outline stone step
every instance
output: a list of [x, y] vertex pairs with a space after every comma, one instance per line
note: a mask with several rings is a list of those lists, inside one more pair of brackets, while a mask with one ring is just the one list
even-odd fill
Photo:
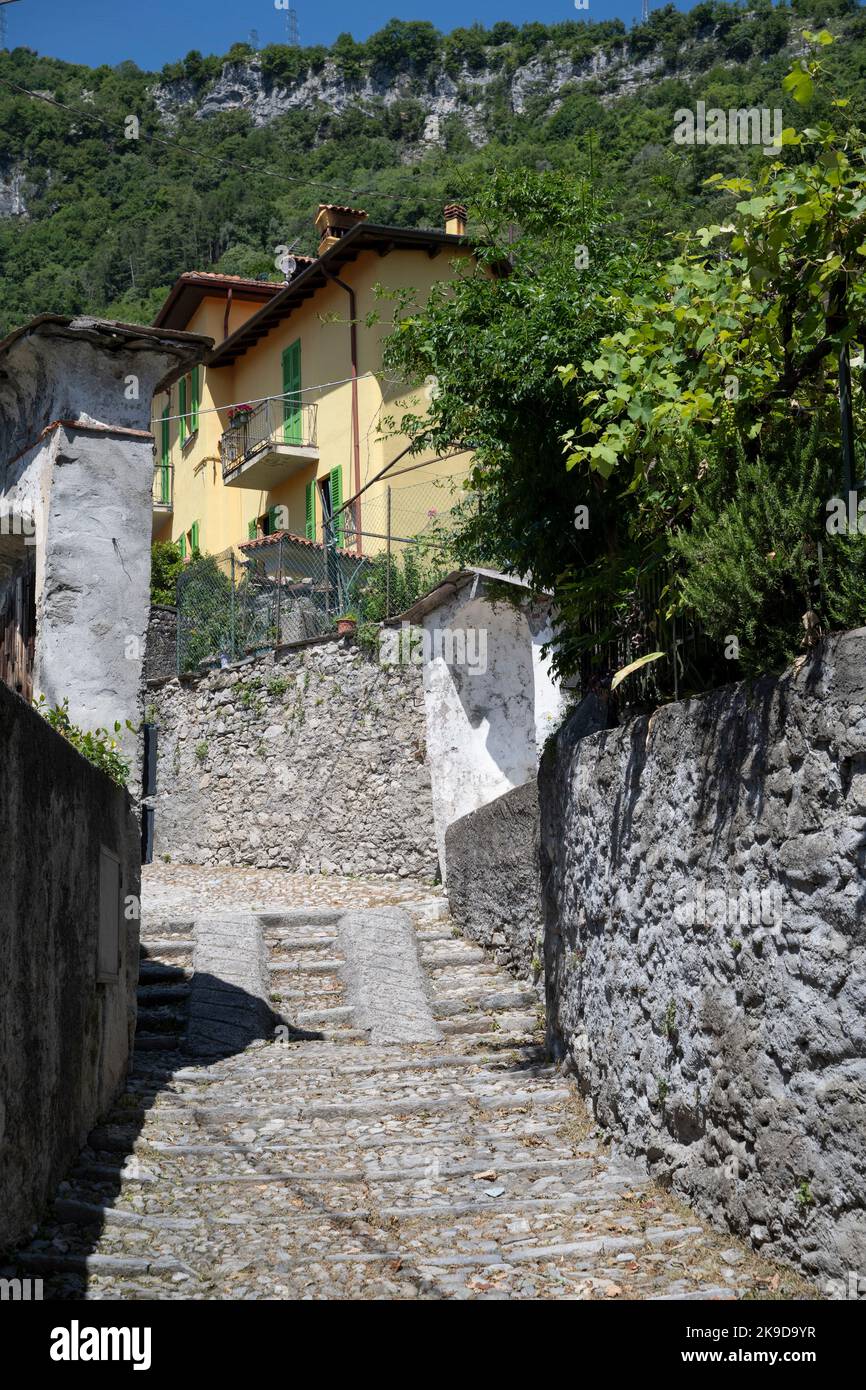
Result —
[[136, 1032], [134, 1043], [134, 1051], [173, 1051], [181, 1048], [182, 1038], [179, 1033], [146, 1033]]
[[168, 1005], [154, 1007], [139, 1007], [137, 1015], [137, 1024], [144, 1034], [151, 1033], [176, 1032], [183, 1028], [186, 1020], [186, 1008]]
[[162, 920], [146, 918], [142, 922], [140, 932], [140, 940], [145, 943], [150, 940], [176, 936], [193, 939], [195, 930], [195, 920], [190, 918], [184, 919], [166, 919]]
[[320, 960], [278, 961], [270, 960], [269, 967], [272, 974], [299, 975], [303, 976], [316, 975], [331, 975], [337, 977], [340, 969], [345, 963], [341, 958], [327, 958]]
[[142, 1014], [142, 1006], [146, 1007], [161, 1004], [167, 1004], [188, 999], [191, 991], [189, 983], [163, 983], [143, 984], [139, 983], [137, 994], [139, 1009], [139, 1019]]
[[449, 967], [467, 965], [487, 962], [484, 952], [477, 948], [466, 947], [462, 952], [451, 951], [446, 953], [437, 951], [433, 948], [426, 948], [422, 946], [421, 951], [422, 962], [426, 970], [434, 973]]
[[177, 937], [179, 938], [165, 938], [149, 940], [141, 943], [140, 954], [143, 960], [151, 960], [158, 959], [163, 961], [178, 957], [192, 956], [194, 948], [194, 940], [187, 938]]
[[171, 963], [166, 963], [151, 959], [144, 959], [139, 962], [139, 979], [140, 985], [161, 982], [169, 982], [188, 983], [192, 974], [191, 968]]

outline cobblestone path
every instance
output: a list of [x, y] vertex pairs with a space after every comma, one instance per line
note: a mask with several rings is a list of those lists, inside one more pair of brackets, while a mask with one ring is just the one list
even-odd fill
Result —
[[[195, 891], [195, 871], [158, 867], [147, 872], [138, 1045], [126, 1092], [59, 1188], [51, 1215], [14, 1259], [16, 1273], [44, 1277], [46, 1297], [75, 1299], [502, 1298], [650, 1299], [815, 1296], [797, 1276], [754, 1257], [730, 1237], [712, 1231], [649, 1184], [641, 1169], [609, 1154], [571, 1083], [543, 1060], [537, 999], [453, 929], [441, 894], [417, 884], [316, 879], [209, 870], [210, 894]], [[196, 934], [205, 931], [209, 904], [223, 931], [230, 914], [256, 914], [271, 1007], [282, 1018], [271, 1040], [236, 1041], [261, 1002], [242, 992], [236, 1010], [228, 989], [200, 991], [235, 1042], [212, 1041], [199, 1012], [199, 1051], [188, 1051], [196, 996]], [[388, 974], [375, 933], [353, 960], [366, 918], [382, 927], [372, 910], [388, 905], [405, 930], [400, 950], [414, 953], [403, 1000], [403, 967]], [[395, 1017], [400, 1040], [384, 1041]]]

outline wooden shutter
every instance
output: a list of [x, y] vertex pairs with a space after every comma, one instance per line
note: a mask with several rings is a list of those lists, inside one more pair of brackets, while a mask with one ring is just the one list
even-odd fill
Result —
[[177, 542], [181, 558], [186, 559], [186, 536], [182, 533]]
[[306, 484], [305, 497], [305, 537], [310, 540], [315, 540], [316, 536], [315, 513], [315, 484], [312, 480]]
[[198, 431], [199, 425], [199, 366], [192, 367], [190, 379], [190, 433], [194, 434]]
[[199, 540], [199, 522], [195, 520], [192, 524], [190, 535], [191, 552], [194, 554], [200, 549]]
[[[330, 473], [330, 491], [332, 516], [336, 514], [343, 502], [342, 487], [342, 467], [338, 466]], [[334, 522], [333, 531], [334, 540], [336, 544], [342, 546], [345, 539], [345, 514], [341, 512]]]
[[179, 437], [181, 445], [186, 442], [188, 431], [188, 419], [187, 415], [188, 401], [187, 380], [184, 376], [179, 382]]
[[300, 392], [301, 388], [301, 343], [299, 338], [282, 353], [283, 387], [283, 433], [284, 443], [302, 444], [302, 416]]
[[248, 539], [253, 540], [257, 538], [258, 530], [258, 525], [257, 518], [254, 518], [248, 522]]

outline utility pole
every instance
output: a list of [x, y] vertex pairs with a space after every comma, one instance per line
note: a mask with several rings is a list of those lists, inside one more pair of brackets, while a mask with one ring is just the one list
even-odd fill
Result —
[[0, 0], [0, 51], [5, 50], [7, 46], [7, 20], [5, 6], [12, 3], [18, 3], [20, 0]]

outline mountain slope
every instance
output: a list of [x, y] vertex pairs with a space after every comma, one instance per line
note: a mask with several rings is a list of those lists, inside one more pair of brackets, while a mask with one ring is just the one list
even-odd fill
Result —
[[141, 72], [133, 63], [90, 69], [18, 50], [0, 55], [0, 333], [40, 311], [104, 313], [147, 321], [178, 272], [193, 267], [274, 276], [274, 247], [297, 239], [300, 252], [315, 251], [312, 217], [319, 201], [351, 202], [365, 206], [373, 219], [400, 225], [439, 224], [444, 201], [468, 197], [485, 171], [501, 165], [561, 168], [610, 189], [616, 210], [629, 220], [651, 215], [673, 229], [713, 214], [713, 200], [701, 183], [715, 169], [745, 171], [764, 157], [750, 147], [681, 148], [672, 141], [675, 109], [695, 105], [782, 107], [786, 124], [800, 124], [803, 113], [782, 97], [780, 81], [803, 46], [801, 30], [825, 24], [843, 40], [828, 52], [829, 79], [815, 118], [841, 93], [866, 117], [866, 14], [851, 0], [795, 0], [795, 10], [764, 2], [756, 7], [702, 2], [685, 16], [669, 6], [627, 33], [620, 22], [480, 26], [442, 36], [430, 24], [393, 22], [362, 45], [343, 34], [329, 50], [236, 45], [224, 59], [190, 54], [158, 75]]

